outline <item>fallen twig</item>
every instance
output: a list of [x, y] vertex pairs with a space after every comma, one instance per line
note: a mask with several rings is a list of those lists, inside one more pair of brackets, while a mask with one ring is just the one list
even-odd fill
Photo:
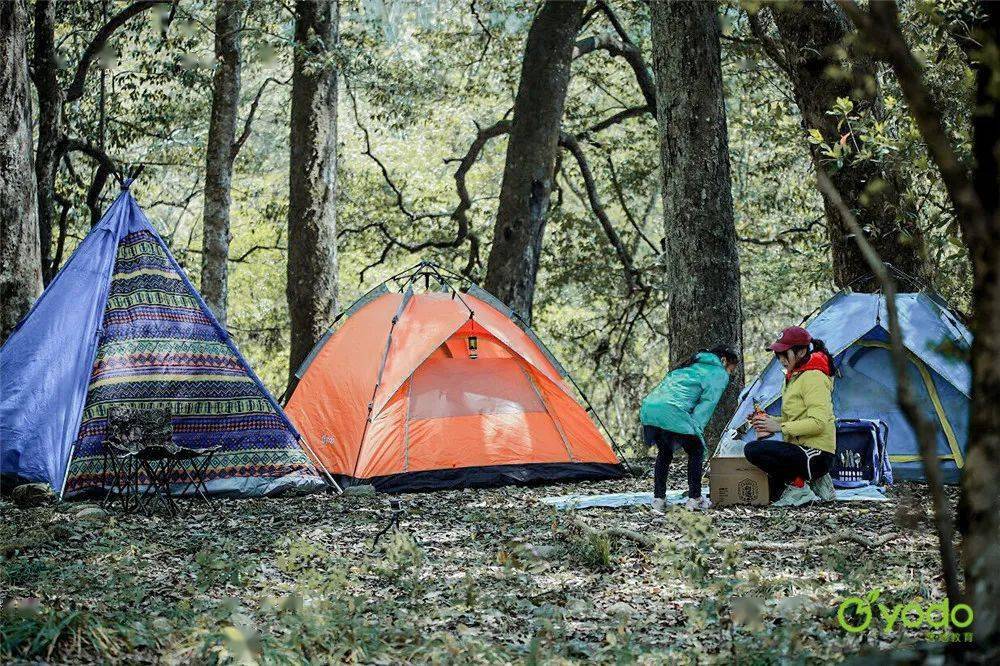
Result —
[[843, 530], [819, 538], [806, 541], [767, 542], [757, 541], [737, 542], [746, 550], [797, 550], [815, 546], [829, 545], [846, 541], [850, 541], [865, 547], [880, 547], [896, 538], [897, 534], [891, 533], [882, 535], [873, 539], [856, 532]]
[[626, 528], [614, 526], [599, 530], [591, 526], [581, 518], [573, 516], [573, 523], [588, 535], [604, 533], [635, 542], [650, 547], [654, 547], [659, 543], [659, 539], [652, 536], [642, 534]]

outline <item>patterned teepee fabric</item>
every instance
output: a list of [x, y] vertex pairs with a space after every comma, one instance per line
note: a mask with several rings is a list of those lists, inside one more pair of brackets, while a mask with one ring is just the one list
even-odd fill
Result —
[[292, 430], [207, 315], [166, 254], [158, 239], [146, 230], [127, 234], [119, 245], [103, 321], [103, 333], [94, 362], [76, 447], [66, 483], [67, 494], [101, 485], [103, 444], [109, 408], [118, 405], [142, 409], [167, 408], [172, 416], [174, 443], [194, 448], [222, 445], [205, 476], [211, 492], [267, 492], [269, 486], [288, 476], [313, 477], [316, 472], [298, 445]]

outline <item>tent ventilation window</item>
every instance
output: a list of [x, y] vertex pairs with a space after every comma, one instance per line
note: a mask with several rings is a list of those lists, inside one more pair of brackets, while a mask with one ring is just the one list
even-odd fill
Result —
[[468, 337], [467, 339], [469, 358], [474, 360], [478, 358], [478, 337], [473, 335]]

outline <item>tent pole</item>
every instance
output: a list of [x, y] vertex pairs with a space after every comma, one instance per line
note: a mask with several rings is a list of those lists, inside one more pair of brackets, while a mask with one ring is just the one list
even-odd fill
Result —
[[462, 304], [469, 310], [470, 314], [474, 314], [474, 310], [465, 300], [462, 296], [460, 291], [454, 288], [451, 284], [439, 270], [437, 266], [433, 264], [428, 264], [428, 270], [432, 272], [441, 285], [451, 290]]
[[359, 444], [358, 456], [351, 476], [356, 478], [359, 463], [367, 431], [373, 417], [374, 402], [380, 386], [391, 345], [393, 332], [412, 296], [412, 277], [406, 286], [406, 290], [393, 318], [390, 326], [382, 356], [376, 381], [368, 407], [368, 413]]
[[[110, 261], [106, 279], [101, 299], [101, 305], [100, 309], [101, 317], [96, 329], [93, 350], [88, 367], [92, 369], [103, 335], [103, 318], [106, 310], [110, 292], [110, 287], [117, 261], [117, 252], [118, 246], [124, 236], [119, 226], [117, 230], [117, 236], [115, 242], [115, 258]], [[65, 492], [65, 488], [71, 464], [75, 451], [77, 439], [73, 440], [65, 464], [65, 469], [59, 493], [59, 498], [62, 502]], [[122, 191], [115, 203], [124, 197], [132, 198], [127, 185], [117, 175]], [[81, 425], [82, 417], [86, 404], [86, 399], [81, 406], [79, 416], [74, 420], [77, 424], [77, 437], [79, 437], [79, 429]], [[89, 371], [83, 389], [85, 397], [89, 384]], [[110, 213], [110, 209], [105, 212], [105, 217]]]
[[321, 470], [323, 475], [325, 475], [329, 483], [337, 490], [338, 494], [344, 493], [341, 487], [322, 464], [315, 452], [304, 436], [300, 436], [299, 440], [306, 448], [313, 457], [314, 466], [317, 470]]
[[[631, 475], [635, 473], [628, 460], [622, 452], [617, 442], [590, 401], [587, 395], [578, 384], [572, 374], [566, 371], [566, 376], [579, 394], [583, 399], [589, 411], [608, 437], [613, 449], [621, 459], [625, 467]], [[518, 320], [528, 329], [534, 333], [533, 329], [516, 311], [511, 310], [512, 316]], [[534, 334], [538, 341], [548, 353], [551, 357], [551, 352], [536, 334]]]
[[59, 494], [59, 500], [62, 501], [64, 496], [66, 484], [71, 464], [77, 443], [74, 441], [70, 449], [65, 465], [65, 470]]
[[[347, 308], [342, 309], [334, 318], [332, 322], [324, 332], [317, 344], [325, 344], [325, 338], [334, 328], [347, 312], [349, 312], [359, 303], [388, 282], [389, 278], [369, 290], [350, 304]], [[294, 389], [292, 385], [293, 381], [289, 381], [279, 399], [279, 402], [285, 403]], [[294, 375], [296, 379], [301, 379], [301, 375], [304, 374], [304, 367], [309, 359], [308, 354], [307, 357], [297, 369]]]
[[587, 395], [580, 387], [573, 376], [567, 372], [567, 376], [571, 383], [583, 399], [589, 411], [590, 411], [609, 439], [614, 450], [621, 459], [625, 467], [631, 475], [635, 473], [628, 460], [622, 452], [617, 442], [597, 412], [594, 408]]

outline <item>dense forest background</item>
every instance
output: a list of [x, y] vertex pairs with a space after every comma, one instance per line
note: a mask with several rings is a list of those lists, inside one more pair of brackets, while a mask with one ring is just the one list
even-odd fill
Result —
[[[748, 380], [769, 360], [763, 346], [780, 328], [800, 322], [837, 290], [936, 290], [970, 323], [972, 384], [968, 449], [959, 502], [942, 488], [930, 426], [903, 380], [907, 362], [893, 306], [887, 311], [901, 406], [918, 434], [928, 482], [920, 497], [900, 494], [896, 524], [920, 506], [924, 532], [935, 531], [941, 570], [931, 582], [914, 573], [929, 546], [903, 538], [900, 578], [976, 607], [975, 643], [994, 654], [1000, 642], [998, 547], [1000, 540], [1000, 411], [1000, 37], [1000, 3], [956, 0], [741, 2], [442, 0], [68, 0], [0, 0], [0, 108], [13, 110], [0, 119], [0, 335], [6, 336], [123, 187], [129, 186], [177, 258], [275, 395], [339, 312], [376, 283], [419, 261], [431, 261], [482, 285], [518, 312], [551, 345], [629, 452], [638, 454], [637, 405], [668, 369], [700, 347], [723, 342], [743, 350]], [[821, 565], [862, 586], [872, 571], [895, 571], [877, 558], [855, 568], [836, 541], [819, 541], [836, 549]], [[678, 527], [731, 573], [737, 552], [695, 519]], [[586, 560], [610, 567], [611, 537], [578, 524], [567, 533], [584, 535]], [[764, 553], [789, 534], [827, 528], [766, 517], [759, 524], [782, 532], [753, 547]], [[862, 534], [866, 511], [842, 511], [844, 533], [865, 549], [883, 545]], [[708, 606], [736, 590], [733, 573], [694, 588]], [[516, 570], [517, 547], [478, 552], [483, 567]], [[495, 528], [524, 518], [516, 495], [498, 494], [510, 515], [480, 521]], [[558, 537], [559, 524], [541, 518], [523, 526], [532, 539]], [[709, 567], [708, 559], [669, 538], [678, 563]], [[743, 378], [737, 378], [719, 405], [715, 426], [727, 416]], [[393, 547], [418, 564], [424, 556], [416, 541], [402, 539]], [[758, 528], [735, 513], [718, 513], [733, 532]], [[805, 568], [797, 566], [784, 593], [793, 594]], [[648, 546], [632, 527], [614, 534]], [[736, 655], [739, 641], [730, 618], [728, 643]], [[333, 543], [344, 544], [339, 525], [327, 532]], [[17, 518], [36, 528], [40, 520], [28, 511]], [[573, 535], [559, 553], [580, 551]], [[35, 573], [18, 571], [26, 592]], [[65, 622], [52, 615], [56, 643]], [[409, 599], [424, 609], [423, 590]], [[311, 568], [313, 543], [301, 558]], [[46, 565], [55, 577], [72, 570]]]
[[[478, 239], [478, 256], [470, 260], [470, 238], [456, 237], [456, 172], [482, 129], [510, 116], [526, 38], [537, 4], [507, 0], [340, 2], [339, 42], [330, 54], [339, 72], [337, 114], [338, 301], [343, 307], [386, 277], [424, 258], [483, 281], [504, 163], [506, 135], [484, 141], [466, 176], [469, 230]], [[574, 58], [562, 127], [577, 136], [601, 205], [645, 290], [629, 295], [622, 261], [597, 217], [576, 159], [561, 151], [542, 249], [532, 323], [606, 414], [613, 431], [634, 440], [637, 404], [668, 367], [666, 299], [672, 288], [664, 269], [661, 182], [655, 115], [643, 111], [643, 92], [627, 59], [601, 47]], [[835, 291], [823, 202], [812, 177], [811, 144], [822, 143], [803, 124], [789, 74], [771, 60], [750, 19], [755, 3], [720, 6], [722, 65], [735, 223], [738, 235], [748, 379], [767, 361], [763, 343], [782, 327], [799, 322]], [[132, 190], [197, 286], [201, 279], [206, 151], [212, 104], [216, 3], [195, 1], [159, 5], [123, 24], [100, 53], [82, 96], [65, 109], [66, 132], [101, 148], [125, 174], [144, 167]], [[289, 317], [285, 293], [289, 188], [289, 116], [295, 16], [282, 2], [249, 2], [242, 30], [242, 68], [235, 133], [240, 147], [233, 166], [227, 326], [255, 369], [276, 395], [283, 391], [288, 375]], [[960, 312], [969, 309], [970, 271], [951, 208], [890, 72], [876, 71], [885, 103], [879, 113], [852, 108], [849, 99], [827, 113], [865, 139], [862, 153], [840, 143], [819, 146], [836, 162], [867, 161], [898, 166], [910, 175], [904, 191], [926, 242], [930, 281]], [[903, 2], [902, 26], [924, 63], [956, 145], [968, 152], [970, 68], [948, 32], [941, 6]], [[91, 187], [101, 162], [84, 152], [68, 152], [56, 176], [57, 213], [50, 254], [62, 262], [119, 190], [112, 178], [95, 194]], [[55, 10], [59, 80], [66, 86], [96, 27], [127, 3], [57, 2]], [[618, 38], [612, 15], [647, 67], [652, 65], [649, 5], [623, 0], [610, 13], [589, 12], [577, 38]], [[621, 112], [626, 118], [605, 128], [594, 125]]]

